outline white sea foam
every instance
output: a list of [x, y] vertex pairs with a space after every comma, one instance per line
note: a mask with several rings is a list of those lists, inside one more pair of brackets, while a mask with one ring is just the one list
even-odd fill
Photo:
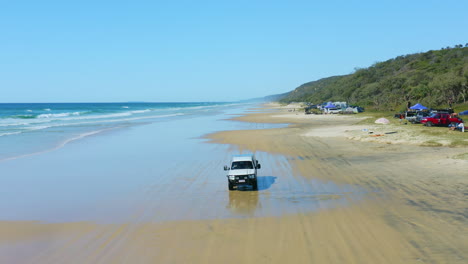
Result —
[[130, 107], [126, 106], [122, 106], [122, 108], [128, 109]]
[[57, 118], [71, 116], [76, 116], [80, 115], [86, 112], [65, 112], [67, 113], [50, 114], [41, 114], [36, 117], [38, 118]]
[[29, 109], [27, 110], [25, 111], [27, 112], [31, 112], [33, 111]]
[[78, 125], [97, 124], [102, 123], [109, 123], [122, 122], [140, 120], [148, 119], [161, 118], [177, 116], [186, 115], [182, 113], [176, 113], [174, 114], [160, 115], [156, 115], [146, 116], [136, 117], [120, 119], [114, 119], [95, 121], [84, 122], [72, 123], [68, 124], [54, 125], [55, 126], [59, 126]]
[[[54, 127], [63, 127], [98, 124], [111, 123], [134, 121], [149, 119], [154, 119], [172, 117], [186, 115], [183, 113], [178, 113], [162, 115], [151, 115], [130, 117], [132, 116], [131, 112], [127, 112], [123, 113], [118, 113], [105, 115], [89, 116], [85, 116], [69, 117], [57, 119], [48, 118], [34, 119], [26, 119], [32, 121], [26, 122], [22, 119], [13, 119], [11, 122], [13, 123], [0, 123], [0, 127], [4, 127], [8, 126], [12, 127], [17, 126], [17, 129], [23, 130], [18, 132], [4, 133], [0, 134], [1, 136], [5, 136], [22, 133], [30, 131], [41, 130]], [[137, 110], [136, 113], [141, 113], [150, 112], [150, 110]], [[55, 120], [66, 121], [72, 121], [70, 122], [62, 122], [60, 123], [50, 122]], [[85, 121], [87, 120], [97, 120], [95, 121]], [[123, 117], [129, 117], [131, 118], [121, 118]], [[18, 122], [20, 120], [24, 122]], [[47, 123], [47, 125], [43, 124]]]
[[146, 110], [139, 110], [131, 111], [129, 112], [133, 114], [144, 113], [152, 111], [149, 109], [144, 109]]
[[18, 132], [12, 132], [4, 133], [0, 133], [0, 137], [3, 136], [13, 135], [17, 134], [21, 134], [23, 132], [20, 131], [16, 131]]
[[94, 131], [83, 133], [79, 135], [65, 140], [54, 147], [46, 150], [32, 153], [25, 154], [17, 156], [0, 159], [0, 163], [2, 161], [12, 160], [25, 157], [41, 154], [46, 153], [57, 150], [63, 147], [69, 143], [86, 137], [100, 133], [109, 130], [113, 129], [118, 127], [113, 127], [115, 128], [110, 128]]
[[86, 116], [72, 117], [60, 119], [63, 120], [78, 120], [95, 119], [99, 119], [112, 118], [129, 116], [132, 114], [129, 112], [125, 112], [123, 113], [106, 114], [100, 115], [92, 115]]
[[64, 117], [69, 116], [69, 113], [61, 113], [59, 114], [41, 114], [36, 117], [39, 118], [49, 118], [60, 117]]
[[[7, 118], [9, 119], [0, 120], [0, 127], [18, 126], [24, 125], [28, 125], [32, 122], [28, 122], [24, 120], [26, 119], [19, 119]], [[26, 120], [28, 120], [27, 118]], [[30, 120], [32, 120], [31, 118]]]
[[225, 104], [207, 105], [203, 105], [187, 107], [174, 107], [159, 109], [157, 110], [164, 111], [170, 111], [189, 110], [210, 109], [214, 108], [223, 107], [234, 106], [243, 105], [246, 103], [232, 103], [230, 104]]
[[47, 108], [42, 110], [46, 111], [51, 111], [51, 109], [49, 108]]
[[32, 130], [39, 130], [46, 129], [54, 126], [51, 125], [49, 126], [38, 126], [26, 127], [23, 129]]
[[27, 131], [41, 130], [49, 128], [54, 126], [32, 126], [28, 127], [24, 127], [20, 128], [21, 130], [22, 131], [8, 132], [4, 133], [0, 133], [0, 136], [6, 136], [19, 134], [23, 133]]
[[47, 119], [15, 119], [9, 118], [11, 119], [0, 120], [0, 127], [22, 126], [24, 126], [33, 124], [37, 124], [48, 123], [52, 121], [53, 120]]

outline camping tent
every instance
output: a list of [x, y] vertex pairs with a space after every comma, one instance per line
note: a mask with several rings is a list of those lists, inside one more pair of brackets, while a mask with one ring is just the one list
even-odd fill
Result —
[[387, 124], [391, 122], [387, 119], [385, 118], [384, 118], [380, 118], [376, 120], [375, 123], [378, 124]]
[[411, 109], [416, 110], [427, 110], [428, 108], [418, 103], [413, 106], [409, 108]]
[[468, 110], [466, 110], [464, 111], [459, 113], [459, 115], [468, 115]]
[[323, 108], [336, 108], [336, 107], [332, 102], [328, 102], [326, 106]]

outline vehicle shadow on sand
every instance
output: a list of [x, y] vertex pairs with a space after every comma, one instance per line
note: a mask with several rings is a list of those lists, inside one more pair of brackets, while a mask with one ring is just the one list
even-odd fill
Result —
[[[268, 189], [274, 184], [277, 177], [271, 176], [257, 176], [258, 190], [259, 191]], [[238, 191], [254, 191], [250, 185], [239, 185], [237, 188]]]
[[266, 190], [270, 188], [275, 182], [277, 178], [278, 177], [272, 176], [258, 176], [257, 178], [258, 186], [258, 190]]

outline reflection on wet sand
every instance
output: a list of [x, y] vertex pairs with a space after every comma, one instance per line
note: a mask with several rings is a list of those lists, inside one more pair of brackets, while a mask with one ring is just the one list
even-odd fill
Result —
[[259, 191], [254, 191], [247, 187], [239, 187], [238, 191], [229, 191], [229, 204], [226, 206], [232, 213], [242, 215], [249, 216], [254, 214], [257, 209], [261, 208], [261, 204], [259, 202]]
[[259, 201], [259, 191], [266, 190], [268, 189], [274, 184], [277, 177], [271, 176], [257, 176], [258, 186], [258, 191], [253, 190], [250, 186], [238, 186], [237, 191], [229, 191], [229, 204], [225, 207], [228, 209], [234, 214], [238, 215], [253, 216], [256, 211], [261, 208], [261, 204]]

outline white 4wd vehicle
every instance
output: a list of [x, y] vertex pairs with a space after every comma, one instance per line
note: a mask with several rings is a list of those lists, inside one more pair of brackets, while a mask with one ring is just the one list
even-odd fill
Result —
[[257, 169], [261, 169], [261, 166], [255, 158], [254, 154], [248, 154], [244, 155], [237, 155], [232, 157], [231, 164], [230, 166], [224, 166], [224, 170], [228, 172], [227, 179], [228, 177], [228, 186], [229, 190], [234, 190], [234, 187], [241, 185], [251, 185], [254, 190], [258, 190], [257, 179]]

